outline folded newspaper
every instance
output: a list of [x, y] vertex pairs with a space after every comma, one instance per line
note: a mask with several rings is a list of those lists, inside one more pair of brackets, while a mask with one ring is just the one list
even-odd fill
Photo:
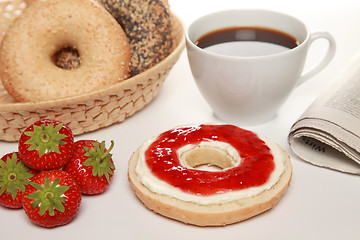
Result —
[[288, 138], [289, 145], [293, 152], [302, 159], [315, 165], [332, 169], [338, 171], [360, 175], [360, 56], [358, 56], [339, 74], [334, 84], [317, 98], [294, 124], [291, 129]]

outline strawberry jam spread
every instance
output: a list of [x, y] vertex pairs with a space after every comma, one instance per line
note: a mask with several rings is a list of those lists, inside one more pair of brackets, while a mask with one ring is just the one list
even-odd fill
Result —
[[[156, 177], [167, 183], [188, 193], [204, 196], [232, 191], [240, 190], [263, 185], [269, 178], [275, 167], [273, 156], [268, 146], [256, 134], [232, 125], [197, 125], [173, 129], [163, 133], [153, 142], [145, 152], [146, 162], [147, 166]], [[178, 149], [189, 144], [199, 144], [205, 141], [218, 141], [228, 143], [236, 149], [242, 161], [236, 166], [213, 172], [188, 168], [181, 165], [177, 152]]]

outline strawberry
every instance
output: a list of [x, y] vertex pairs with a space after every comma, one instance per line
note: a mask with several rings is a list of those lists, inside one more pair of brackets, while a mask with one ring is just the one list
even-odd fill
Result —
[[31, 168], [42, 171], [46, 170], [59, 169], [66, 165], [66, 164], [71, 158], [73, 154], [74, 141], [73, 134], [70, 128], [61, 122], [56, 120], [45, 119], [36, 122], [25, 130], [20, 137], [18, 148], [21, 159], [25, 164]]
[[67, 224], [74, 218], [78, 211], [81, 201], [81, 192], [79, 187], [71, 176], [71, 175], [64, 171], [60, 170], [51, 170], [49, 171], [45, 171], [38, 174], [31, 178], [31, 183], [26, 188], [23, 199], [23, 207], [28, 217], [36, 224], [43, 227], [54, 227]]
[[23, 194], [25, 191], [26, 185], [30, 183], [28, 179], [38, 172], [31, 169], [24, 165], [18, 156], [17, 152], [5, 154], [0, 160], [0, 205], [11, 208], [22, 208], [22, 202]]
[[111, 141], [111, 145], [108, 151], [105, 147], [105, 143], [104, 141], [100, 143], [98, 141], [90, 140], [80, 140], [75, 142], [75, 153], [73, 157], [65, 167], [64, 170], [70, 173], [74, 178], [80, 187], [83, 194], [98, 194], [104, 192], [108, 188], [114, 173], [115, 167], [113, 163], [112, 156], [110, 152], [114, 145], [113, 141]]

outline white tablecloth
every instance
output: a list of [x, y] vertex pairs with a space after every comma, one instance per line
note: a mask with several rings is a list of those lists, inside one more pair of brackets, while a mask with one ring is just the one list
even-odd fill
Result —
[[[187, 225], [165, 218], [146, 209], [133, 193], [127, 179], [127, 162], [131, 155], [144, 140], [175, 126], [190, 123], [198, 123], [219, 122], [213, 116], [211, 110], [201, 96], [192, 78], [185, 50], [169, 75], [157, 97], [146, 107], [124, 122], [95, 132], [75, 137], [81, 139], [114, 140], [113, 158], [116, 166], [116, 173], [111, 186], [106, 193], [96, 196], [84, 196], [79, 214], [69, 225], [49, 230], [38, 227], [31, 223], [22, 210], [12, 210], [0, 207], [0, 237], [5, 240], [26, 238], [31, 239], [95, 239], [101, 237], [112, 239], [173, 239], [295, 239], [360, 239], [360, 177], [313, 166], [300, 160], [290, 151], [287, 141], [287, 137], [290, 127], [319, 93], [333, 81], [334, 77], [360, 49], [360, 0], [304, 0], [300, 1], [288, 0], [253, 0], [249, 1], [233, 0], [214, 1], [202, 0], [169, 0], [173, 12], [182, 18], [185, 24], [189, 25], [194, 19], [204, 14], [223, 9], [240, 8], [262, 8], [280, 11], [293, 15], [303, 20], [312, 30], [323, 29], [328, 30], [337, 40], [337, 52], [332, 62], [320, 73], [294, 91], [275, 119], [264, 125], [248, 128], [272, 139], [280, 144], [291, 156], [294, 169], [292, 183], [286, 194], [272, 210], [243, 222], [225, 227], [211, 228], [201, 228]], [[319, 42], [314, 45], [309, 55], [308, 64], [316, 62], [323, 54], [325, 47]], [[0, 142], [0, 154], [3, 155], [11, 151], [16, 151], [17, 144]]]

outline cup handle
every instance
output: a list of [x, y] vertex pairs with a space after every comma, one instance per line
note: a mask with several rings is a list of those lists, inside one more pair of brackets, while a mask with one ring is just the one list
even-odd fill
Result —
[[327, 32], [323, 31], [318, 31], [313, 33], [312, 33], [309, 40], [309, 46], [316, 40], [322, 38], [328, 40], [329, 44], [329, 46], [327, 52], [322, 60], [316, 65], [303, 74], [301, 76], [298, 81], [296, 86], [300, 85], [312, 77], [320, 71], [330, 62], [334, 55], [335, 54], [336, 46], [335, 40], [332, 35]]

